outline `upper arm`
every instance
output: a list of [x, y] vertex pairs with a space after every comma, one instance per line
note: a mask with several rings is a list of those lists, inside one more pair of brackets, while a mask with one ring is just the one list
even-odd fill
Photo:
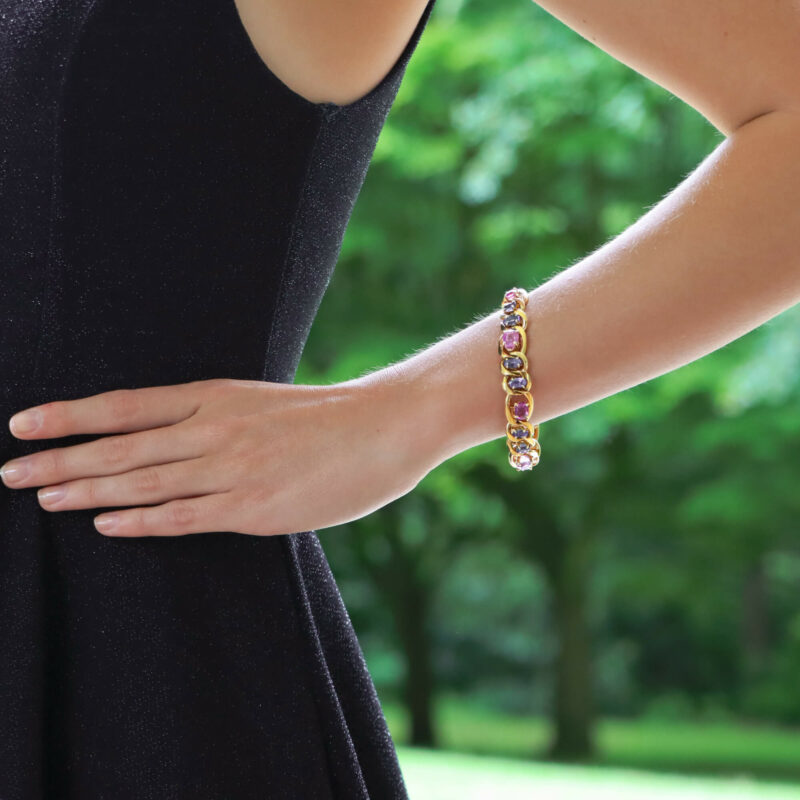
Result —
[[800, 3], [794, 0], [608, 0], [535, 0], [537, 4], [603, 50], [670, 91], [691, 105], [727, 136], [746, 122], [767, 112], [783, 109], [800, 109]]
[[421, 17], [427, 0], [394, 0], [390, 2], [363, 0], [338, 0], [332, 3], [321, 3], [316, 0], [225, 0], [235, 3], [243, 26], [256, 51], [273, 73], [296, 93], [313, 102], [331, 102], [346, 104], [360, 98], [379, 83], [399, 57]]

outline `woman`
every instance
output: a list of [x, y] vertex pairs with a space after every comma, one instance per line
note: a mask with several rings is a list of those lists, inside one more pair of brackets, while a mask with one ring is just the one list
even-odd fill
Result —
[[[2, 717], [0, 798], [405, 798], [406, 791], [377, 696], [315, 531], [364, 516], [411, 490], [435, 466], [464, 449], [508, 434], [509, 418], [498, 385], [498, 311], [488, 315], [397, 365], [333, 386], [293, 385], [294, 374], [377, 138], [435, 0], [319, 6], [292, 0], [68, 0], [55, 4], [0, 0], [2, 265], [2, 410], [15, 417], [3, 435], [0, 554]], [[696, 170], [624, 233], [528, 294], [526, 356], [536, 395], [527, 422], [533, 426], [669, 371], [726, 344], [796, 303], [800, 295], [800, 170], [795, 155], [800, 126], [800, 15], [793, 3], [675, 1], [659, 4], [549, 0], [539, 4], [606, 51], [691, 103], [728, 137]]]

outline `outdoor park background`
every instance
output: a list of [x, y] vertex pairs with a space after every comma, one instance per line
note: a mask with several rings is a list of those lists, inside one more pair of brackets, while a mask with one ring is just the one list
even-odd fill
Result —
[[[429, 473], [414, 491], [364, 519], [320, 533], [378, 688], [414, 800], [490, 797], [800, 797], [800, 308], [794, 308], [745, 337], [692, 364], [542, 426], [543, 462], [528, 474], [511, 470], [502, 438], [462, 454]], [[348, 379], [401, 358], [495, 309], [510, 284], [532, 288], [615, 236], [664, 196], [724, 139], [698, 112], [589, 43], [531, 2], [438, 0], [378, 143], [333, 278], [310, 336], [296, 383], [325, 383]]]

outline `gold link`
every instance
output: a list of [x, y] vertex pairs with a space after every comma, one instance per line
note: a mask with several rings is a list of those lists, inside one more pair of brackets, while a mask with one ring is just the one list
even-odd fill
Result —
[[[539, 424], [531, 425], [530, 420], [534, 405], [527, 353], [527, 314], [525, 309], [528, 301], [528, 293], [523, 289], [514, 287], [514, 309], [508, 312], [501, 308], [500, 323], [501, 332], [498, 341], [498, 353], [500, 357], [501, 377], [501, 384], [505, 394], [505, 411], [507, 422], [506, 429], [508, 456], [510, 465], [519, 471], [530, 469], [539, 462], [541, 450], [539, 439]], [[506, 331], [518, 333], [519, 342], [517, 347], [511, 351], [506, 350], [503, 343], [503, 335]], [[528, 412], [526, 419], [520, 421], [514, 416], [512, 403], [523, 401], [527, 402]], [[513, 377], [524, 377], [527, 389], [510, 389], [507, 381]], [[510, 357], [520, 360], [520, 366], [516, 369], [508, 369], [503, 362]], [[516, 315], [520, 321], [508, 327], [503, 325], [503, 320], [510, 315]], [[512, 436], [512, 430], [524, 428], [527, 434], [522, 437]], [[523, 447], [525, 452], [516, 452], [514, 445]], [[504, 294], [501, 307], [509, 303]]]

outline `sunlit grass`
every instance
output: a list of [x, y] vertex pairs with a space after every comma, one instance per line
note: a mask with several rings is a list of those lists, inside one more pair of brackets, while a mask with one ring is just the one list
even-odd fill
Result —
[[[715, 775], [800, 782], [800, 731], [732, 723], [622, 720], [602, 720], [597, 729], [598, 754], [593, 763], [598, 766], [634, 768], [642, 770]], [[462, 701], [444, 698], [438, 705], [438, 722], [442, 748], [451, 751], [507, 757], [541, 765], [550, 735], [549, 723], [541, 718], [504, 715], [497, 712], [469, 705]], [[407, 743], [407, 721], [401, 709], [390, 704], [383, 705], [395, 741], [400, 745]]]
[[787, 800], [800, 799], [800, 788], [790, 785], [756, 783], [747, 779], [727, 778], [685, 777], [603, 767], [579, 767], [525, 762], [518, 760], [398, 747], [398, 753], [411, 800], [520, 800], [534, 798], [553, 800], [690, 800]]

